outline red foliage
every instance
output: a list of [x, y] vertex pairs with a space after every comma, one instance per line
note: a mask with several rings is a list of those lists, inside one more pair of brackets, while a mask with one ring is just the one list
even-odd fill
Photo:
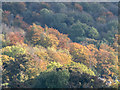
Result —
[[45, 2], [41, 2], [42, 4], [43, 5], [44, 5], [49, 8], [51, 6], [49, 4]]
[[79, 4], [75, 3], [75, 7], [81, 11], [83, 10], [83, 7]]
[[[13, 17], [12, 25], [15, 26], [17, 26], [23, 29], [26, 29], [28, 26], [28, 24], [23, 21], [23, 17], [22, 17], [18, 15], [17, 14], [15, 18]], [[10, 26], [10, 24], [11, 24], [9, 20], [11, 13], [10, 11], [5, 11], [4, 10], [3, 15], [2, 21], [8, 25]]]
[[106, 21], [104, 18], [100, 17], [98, 17], [97, 20], [98, 21], [102, 23], [105, 23]]
[[113, 17], [114, 16], [112, 12], [108, 11], [109, 12], [104, 12], [103, 15], [109, 17]]
[[7, 41], [8, 39], [10, 41], [10, 45], [16, 45], [18, 43], [23, 43], [24, 41], [24, 37], [21, 32], [10, 32], [7, 36]]

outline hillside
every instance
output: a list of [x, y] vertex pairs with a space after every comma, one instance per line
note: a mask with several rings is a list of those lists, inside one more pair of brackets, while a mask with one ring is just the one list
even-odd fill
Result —
[[22, 20], [29, 25], [33, 25], [31, 24], [34, 23], [43, 27], [46, 25], [49, 27], [52, 27], [60, 31], [61, 33], [68, 34], [72, 41], [78, 42], [85, 41], [86, 38], [90, 38], [99, 40], [108, 44], [113, 43], [113, 41], [116, 33], [117, 35], [118, 31], [118, 3], [109, 3], [111, 2], [105, 3], [90, 3], [84, 2], [74, 3], [70, 2], [66, 3], [53, 3], [55, 2], [48, 3], [44, 2], [40, 3], [27, 3], [29, 2], [23, 3], [14, 3], [10, 2], [12, 3], [3, 3], [3, 10], [9, 12], [3, 12], [3, 22], [10, 24], [6, 19], [9, 14], [14, 14], [11, 16], [14, 22], [15, 23], [11, 23], [15, 26], [20, 26], [20, 22], [19, 22], [15, 19], [19, 18], [20, 20], [24, 19]]
[[52, 3], [54, 2], [48, 3], [44, 2], [38, 3], [30, 3], [26, 2], [26, 3], [21, 2], [17, 3], [10, 2], [8, 3], [3, 3], [3, 21], [2, 25], [3, 29], [1, 36], [2, 36], [2, 48], [0, 49], [2, 53], [0, 56], [2, 63], [1, 64], [3, 68], [2, 72], [3, 76], [2, 78], [3, 82], [3, 87], [12, 88], [23, 88], [21, 87], [28, 88], [118, 88], [118, 83], [117, 79], [120, 78], [119, 76], [120, 72], [118, 70], [119, 66], [118, 59], [119, 55], [118, 54], [118, 49], [120, 44], [118, 41], [119, 36], [118, 33], [118, 8], [117, 3], [81, 3], [83, 2], [75, 3]]

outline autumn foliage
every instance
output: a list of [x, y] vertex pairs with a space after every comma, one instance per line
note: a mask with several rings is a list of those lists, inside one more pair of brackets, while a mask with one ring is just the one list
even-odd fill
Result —
[[95, 2], [89, 3], [85, 2], [68, 2], [70, 3], [62, 2], [55, 2], [57, 3], [51, 2], [52, 3], [46, 2], [14, 2], [3, 2], [1, 12], [2, 10], [2, 32], [0, 35], [0, 40], [1, 44], [0, 51], [1, 52], [0, 59], [1, 63], [0, 64], [2, 66], [0, 69], [2, 72], [2, 87], [9, 88], [109, 88], [113, 87], [114, 88], [118, 87], [120, 76], [120, 62], [119, 58], [120, 56], [119, 52], [120, 46], [120, 39], [119, 41], [120, 35], [116, 33], [118, 33], [118, 19], [117, 21], [118, 13], [118, 3], [99, 3]]
[[75, 3], [75, 7], [80, 11], [84, 10], [83, 9], [83, 7], [79, 4]]
[[43, 46], [44, 47], [53, 47], [58, 48], [56, 47], [65, 48], [69, 48], [67, 47], [69, 42], [70, 42], [70, 39], [67, 37], [68, 36], [60, 33], [56, 30], [52, 28], [48, 28], [47, 26], [44, 28], [40, 27], [42, 26], [37, 26], [36, 24], [32, 24], [34, 25], [29, 27], [27, 32], [29, 33], [25, 36], [30, 40], [31, 40], [31, 43], [35, 44], [33, 45], [38, 45], [38, 44]]
[[[16, 85], [20, 85], [20, 87], [29, 87], [29, 86], [26, 82], [24, 86], [22, 83], [25, 82], [30, 79], [36, 79], [40, 74], [40, 72], [43, 73], [51, 71], [51, 72], [56, 69], [66, 69], [70, 71], [66, 73], [72, 75], [72, 71], [70, 70], [74, 70], [82, 74], [83, 73], [93, 76], [96, 74], [105, 78], [105, 79], [113, 82], [113, 80], [118, 73], [117, 70], [118, 69], [117, 62], [118, 62], [117, 49], [116, 51], [114, 46], [114, 48], [103, 43], [97, 49], [96, 45], [92, 44], [85, 44], [84, 42], [80, 44], [71, 41], [66, 34], [63, 34], [58, 31], [57, 30], [52, 28], [48, 28], [46, 25], [45, 28], [44, 28], [39, 25], [33, 24], [26, 29], [26, 35], [20, 31], [18, 32], [14, 32], [6, 33], [6, 38], [4, 38], [4, 41], [9, 41], [9, 44], [8, 44], [1, 49], [2, 51], [2, 55], [1, 57], [3, 61], [2, 66], [3, 64], [3, 71], [4, 83], [9, 83], [13, 88]], [[14, 67], [16, 67], [16, 68], [15, 72], [10, 74], [9, 72], [14, 72], [10, 70]], [[90, 81], [88, 87], [90, 87], [92, 81]], [[98, 81], [94, 76], [95, 81], [94, 82], [94, 83]], [[51, 76], [47, 76], [45, 77], [51, 78]], [[83, 83], [81, 87], [85, 87]], [[8, 73], [8, 75], [7, 76], [4, 74]], [[10, 67], [11, 68], [6, 67], [6, 65]], [[49, 73], [50, 75], [54, 73], [53, 71], [53, 73]], [[29, 83], [34, 83], [30, 81]], [[14, 84], [11, 83], [15, 82], [14, 83]], [[38, 83], [34, 84], [37, 85], [37, 84]], [[71, 77], [73, 76], [68, 76]], [[115, 42], [116, 43], [116, 39]]]
[[10, 40], [10, 45], [16, 45], [18, 43], [23, 43], [24, 41], [24, 37], [21, 32], [9, 32], [11, 33], [7, 34], [7, 38], [6, 38], [9, 42]]

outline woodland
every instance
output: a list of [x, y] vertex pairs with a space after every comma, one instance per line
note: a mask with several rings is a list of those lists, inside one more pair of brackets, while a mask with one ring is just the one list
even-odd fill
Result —
[[120, 16], [119, 12], [119, 3], [107, 2], [58, 2], [3, 2], [1, 12], [2, 10], [2, 34], [0, 34], [2, 38], [0, 41], [2, 42], [2, 46], [0, 49], [1, 54], [0, 56], [1, 64], [0, 62], [2, 73], [2, 87], [5, 88], [120, 88], [120, 68], [119, 70], [120, 65], [119, 56], [120, 42], [118, 38], [120, 38], [119, 29], [118, 30], [119, 25], [118, 18]]

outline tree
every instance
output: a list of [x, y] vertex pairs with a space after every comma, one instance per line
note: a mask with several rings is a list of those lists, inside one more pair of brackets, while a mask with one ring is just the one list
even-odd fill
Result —
[[81, 23], [79, 20], [77, 23], [73, 24], [70, 28], [69, 32], [70, 36], [72, 39], [73, 40], [75, 40], [75, 37], [81, 37], [85, 36], [89, 38], [95, 38], [96, 39], [99, 35], [98, 31], [93, 27], [91, 27], [85, 24], [86, 23]]
[[58, 62], [63, 65], [65, 65], [70, 64], [72, 60], [72, 56], [70, 54], [67, 50], [61, 50], [63, 49], [58, 50], [58, 51], [53, 48], [48, 48], [48, 52], [47, 52], [49, 56], [49, 61], [53, 61]]
[[63, 88], [67, 87], [68, 82], [69, 78], [69, 72], [66, 70], [63, 70], [59, 71], [54, 71], [44, 72], [40, 74], [41, 75], [36, 78], [36, 82], [35, 82], [33, 87], [36, 88], [61, 88], [65, 87]]
[[[97, 62], [96, 59], [93, 57], [92, 52], [89, 50], [90, 47], [88, 48], [86, 46], [81, 45], [77, 43], [72, 43], [70, 44], [70, 53], [73, 56], [73, 61], [75, 61], [75, 62], [79, 62], [84, 64], [87, 65], [89, 68], [90, 64], [92, 64], [92, 66], [95, 66]], [[93, 51], [94, 52], [94, 51]], [[94, 53], [93, 53], [94, 54]], [[91, 62], [91, 63], [90, 63]]]
[[117, 54], [113, 48], [105, 44], [102, 44], [100, 47], [99, 52], [98, 50], [97, 62], [98, 60], [97, 66], [97, 70], [101, 75], [102, 76], [103, 76], [108, 79], [111, 79], [111, 76], [113, 79], [115, 75], [116, 76], [118, 72], [117, 73], [118, 67], [117, 62], [118, 64], [118, 58]]
[[99, 35], [98, 31], [93, 27], [90, 27], [92, 28], [88, 29], [87, 34], [88, 38], [95, 38], [96, 39]]
[[44, 8], [42, 9], [41, 9], [39, 13], [40, 13], [40, 14], [39, 18], [40, 16], [39, 21], [40, 23], [41, 21], [41, 25], [45, 26], [45, 24], [49, 26], [51, 23], [48, 22], [53, 22], [54, 18], [53, 17], [53, 12], [51, 10]]
[[5, 10], [9, 11], [15, 15], [19, 14], [23, 14], [21, 13], [24, 12], [26, 9], [26, 4], [23, 2], [11, 2], [7, 3], [9, 2], [4, 2], [3, 5], [3, 10]]
[[84, 10], [83, 9], [83, 7], [79, 4], [75, 3], [75, 7], [80, 11]]
[[8, 44], [12, 45], [16, 45], [18, 43], [22, 43], [20, 44], [24, 43], [24, 36], [22, 32], [11, 32], [8, 34], [7, 35], [6, 41], [7, 40], [11, 42]]

